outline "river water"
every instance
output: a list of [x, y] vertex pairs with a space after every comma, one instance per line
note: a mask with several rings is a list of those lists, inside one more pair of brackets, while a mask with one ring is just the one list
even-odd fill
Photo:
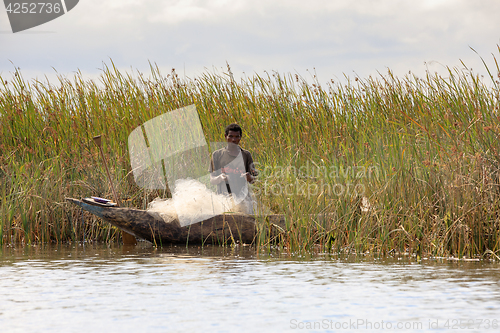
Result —
[[277, 252], [263, 253], [247, 247], [228, 248], [212, 247], [169, 247], [157, 249], [145, 243], [135, 247], [99, 245], [87, 246], [32, 247], [0, 248], [0, 332], [187, 332], [194, 331], [221, 332], [289, 332], [385, 331], [498, 332], [500, 323], [500, 265], [496, 263], [434, 259], [415, 260], [406, 258], [379, 259], [359, 257], [342, 258], [319, 255], [305, 258], [284, 255]]

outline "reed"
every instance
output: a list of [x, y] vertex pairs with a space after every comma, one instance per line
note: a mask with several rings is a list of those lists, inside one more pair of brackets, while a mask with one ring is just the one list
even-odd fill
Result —
[[[150, 74], [119, 72], [112, 63], [104, 66], [99, 81], [85, 80], [80, 72], [71, 78], [59, 77], [58, 82], [25, 81], [17, 69], [10, 78], [0, 76], [0, 167], [0, 243], [23, 242], [118, 241], [116, 230], [64, 202], [64, 198], [84, 195], [112, 197], [92, 137], [102, 133], [106, 137], [104, 149], [114, 181], [125, 205], [143, 208], [156, 196], [164, 193], [140, 190], [134, 183], [128, 158], [127, 137], [134, 128], [160, 114], [190, 104], [196, 105], [208, 142], [223, 141], [223, 126], [231, 122], [239, 122], [245, 130], [242, 145], [252, 151], [261, 173], [254, 189], [263, 207], [286, 215], [288, 226], [279, 236], [278, 246], [290, 252], [324, 251], [386, 254], [394, 252], [422, 255], [472, 257], [499, 252], [499, 134], [499, 82], [496, 76], [484, 79], [468, 70], [450, 68], [447, 78], [429, 73], [422, 78], [410, 74], [398, 78], [391, 73], [365, 79], [357, 78], [323, 84], [314, 76], [308, 80], [297, 75], [272, 73], [235, 80], [230, 68], [221, 73], [205, 73], [193, 79], [179, 77], [174, 70], [165, 76], [152, 64]], [[260, 237], [259, 246], [275, 246], [275, 239]]]

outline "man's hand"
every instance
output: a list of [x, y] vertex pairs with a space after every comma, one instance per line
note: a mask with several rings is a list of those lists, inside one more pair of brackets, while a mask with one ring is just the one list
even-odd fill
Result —
[[246, 177], [246, 179], [249, 183], [253, 183], [254, 179], [254, 177], [248, 172], [241, 174], [241, 177]]
[[228, 177], [227, 175], [223, 173], [217, 176], [214, 176], [211, 172], [210, 177], [210, 183], [213, 185], [217, 185], [223, 182], [227, 181]]
[[223, 173], [221, 174], [217, 177], [218, 179], [218, 183], [224, 182], [227, 181], [228, 177], [226, 174]]

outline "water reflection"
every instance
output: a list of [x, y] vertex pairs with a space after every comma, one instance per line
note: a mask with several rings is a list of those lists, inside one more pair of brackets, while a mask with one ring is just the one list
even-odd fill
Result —
[[[139, 247], [78, 246], [3, 248], [0, 254], [0, 325], [3, 331], [35, 331], [58, 330], [67, 332], [84, 330], [133, 332], [140, 331], [185, 331], [198, 330], [221, 331], [279, 331], [310, 328], [317, 331], [360, 330], [377, 330], [375, 324], [413, 324], [412, 331], [423, 331], [436, 328], [453, 331], [453, 320], [468, 320], [468, 331], [494, 331], [493, 322], [498, 316], [500, 300], [500, 266], [494, 263], [439, 260], [424, 260], [418, 263], [408, 259], [339, 258], [328, 256], [318, 256], [304, 260], [275, 252], [258, 254], [253, 248], [189, 247], [167, 247], [160, 250], [142, 243]], [[491, 328], [485, 327], [488, 320]]]

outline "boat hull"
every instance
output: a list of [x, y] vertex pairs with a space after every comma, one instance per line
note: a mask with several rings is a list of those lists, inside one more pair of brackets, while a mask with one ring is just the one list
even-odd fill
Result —
[[182, 227], [177, 219], [173, 218], [167, 222], [156, 213], [138, 209], [131, 208], [109, 207], [90, 204], [78, 199], [67, 198], [68, 201], [99, 217], [126, 232], [159, 245], [172, 244], [217, 244], [238, 243], [253, 244], [256, 240], [257, 236], [261, 231], [264, 235], [268, 232], [278, 232], [284, 230], [285, 224], [283, 215], [270, 215], [258, 218], [263, 221], [262, 228], [258, 228], [257, 217], [251, 215], [231, 213], [217, 215], [203, 221]]

